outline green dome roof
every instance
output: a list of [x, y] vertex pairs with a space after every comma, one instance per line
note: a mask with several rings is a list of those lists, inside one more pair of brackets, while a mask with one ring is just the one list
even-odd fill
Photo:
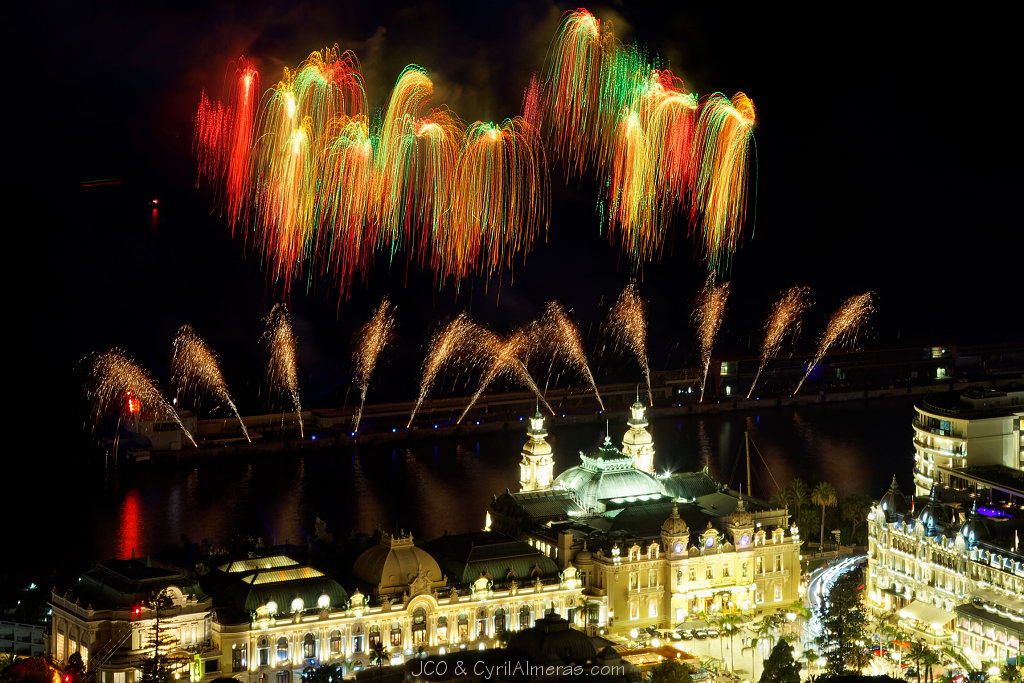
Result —
[[635, 468], [631, 457], [623, 455], [611, 442], [610, 438], [605, 437], [604, 443], [591, 455], [580, 452], [581, 465], [568, 469], [553, 480], [553, 487], [575, 492], [583, 506], [590, 509], [597, 509], [599, 501], [620, 498], [647, 496], [661, 497], [665, 495], [665, 490], [660, 481], [651, 475]]

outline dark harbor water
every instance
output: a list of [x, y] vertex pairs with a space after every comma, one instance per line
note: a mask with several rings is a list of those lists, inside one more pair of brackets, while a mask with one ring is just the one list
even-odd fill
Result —
[[[104, 463], [101, 455], [66, 469], [54, 468], [49, 489], [58, 514], [47, 531], [26, 532], [20, 544], [27, 549], [27, 565], [44, 572], [74, 560], [87, 563], [105, 558], [153, 555], [184, 540], [222, 544], [239, 534], [263, 537], [266, 543], [304, 544], [319, 516], [337, 539], [353, 533], [401, 527], [423, 541], [445, 533], [480, 529], [491, 494], [517, 489], [519, 452], [525, 431], [405, 441], [387, 445], [173, 463], [132, 465]], [[809, 483], [827, 480], [843, 495], [858, 492], [881, 496], [894, 473], [909, 490], [912, 464], [912, 399], [906, 398], [695, 416], [656, 418], [652, 423], [659, 470], [693, 470], [707, 465], [716, 478], [737, 488], [745, 480], [744, 431], [748, 428], [764, 462], [752, 451], [754, 495], [769, 497], [777, 486], [799, 476]], [[556, 473], [578, 463], [577, 451], [597, 445], [604, 424], [560, 426], [557, 420], [548, 420], [549, 438], [556, 453]], [[625, 430], [625, 415], [612, 415], [611, 434], [617, 442]]]

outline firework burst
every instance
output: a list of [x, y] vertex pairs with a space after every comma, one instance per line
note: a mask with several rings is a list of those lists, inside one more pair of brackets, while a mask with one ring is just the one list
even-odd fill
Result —
[[353, 418], [354, 430], [358, 430], [371, 376], [376, 366], [381, 353], [386, 345], [393, 339], [393, 331], [395, 323], [395, 311], [386, 297], [377, 309], [372, 317], [360, 330], [358, 336], [358, 344], [353, 356], [353, 362], [355, 366], [355, 376], [354, 383], [360, 390], [360, 403], [359, 408]]
[[578, 328], [562, 305], [555, 301], [550, 301], [546, 306], [544, 315], [537, 325], [542, 345], [551, 352], [553, 362], [562, 362], [575, 368], [583, 377], [591, 387], [602, 411], [604, 407], [588, 362], [581, 335]]
[[782, 293], [780, 297], [773, 305], [769, 316], [765, 324], [765, 336], [762, 346], [760, 364], [747, 395], [749, 399], [762, 372], [770, 360], [776, 357], [785, 339], [790, 336], [794, 338], [799, 334], [802, 316], [808, 307], [812, 304], [810, 287], [794, 286]]
[[413, 419], [433, 386], [439, 373], [446, 364], [463, 356], [468, 343], [478, 326], [469, 320], [468, 316], [464, 313], [459, 315], [433, 335], [423, 363], [419, 395], [406, 428], [411, 426]]
[[653, 396], [650, 380], [650, 373], [647, 352], [647, 331], [646, 304], [637, 292], [635, 286], [631, 283], [625, 287], [610, 311], [606, 327], [617, 347], [628, 349], [635, 357], [643, 373], [648, 390], [649, 402], [653, 406]]
[[263, 337], [269, 346], [270, 356], [268, 367], [268, 375], [271, 388], [282, 394], [287, 394], [291, 401], [297, 416], [300, 429], [300, 436], [304, 436], [304, 429], [299, 392], [298, 375], [296, 357], [296, 341], [287, 307], [281, 303], [277, 303], [265, 320], [265, 331]]
[[693, 318], [697, 325], [701, 354], [701, 364], [703, 369], [700, 394], [700, 402], [702, 402], [711, 358], [711, 351], [720, 328], [723, 319], [730, 288], [730, 282], [715, 284], [713, 274], [708, 279], [704, 288], [697, 298], [693, 314]]
[[218, 401], [227, 405], [237, 418], [247, 440], [251, 442], [247, 429], [231, 397], [216, 355], [190, 325], [183, 325], [179, 330], [173, 344], [173, 354], [171, 367], [172, 385], [178, 393], [196, 399], [201, 391], [209, 393]]
[[161, 393], [155, 383], [144, 370], [118, 350], [112, 350], [93, 356], [87, 382], [87, 394], [93, 405], [93, 419], [96, 424], [104, 415], [113, 414], [122, 416], [126, 413], [130, 416], [148, 410], [161, 417], [171, 416], [193, 444], [198, 445], [177, 414]]
[[849, 297], [833, 315], [820, 339], [819, 344], [812, 362], [808, 365], [807, 370], [794, 391], [794, 395], [798, 392], [814, 367], [822, 360], [829, 349], [835, 345], [855, 344], [858, 331], [867, 321], [874, 309], [874, 293], [869, 291], [862, 294]]
[[516, 330], [506, 339], [480, 326], [476, 326], [472, 339], [472, 362], [483, 366], [485, 370], [477, 390], [459, 418], [457, 422], [461, 421], [491, 383], [500, 376], [513, 379], [533, 392], [541, 403], [554, 415], [554, 411], [543, 396], [530, 375], [524, 362], [535, 352], [535, 337], [522, 329]]

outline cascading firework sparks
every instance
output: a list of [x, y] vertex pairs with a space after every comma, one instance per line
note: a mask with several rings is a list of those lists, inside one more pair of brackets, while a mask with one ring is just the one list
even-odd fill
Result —
[[793, 393], [796, 394], [815, 366], [820, 363], [830, 348], [835, 345], [855, 344], [858, 331], [867, 321], [874, 309], [874, 293], [870, 291], [862, 294], [850, 296], [833, 315], [821, 337], [814, 357]]
[[712, 274], [697, 298], [693, 316], [697, 326], [701, 355], [702, 376], [700, 392], [700, 402], [702, 402], [711, 358], [711, 351], [723, 320], [730, 289], [730, 283], [726, 282], [719, 284], [714, 283], [714, 278]]
[[673, 217], [685, 214], [710, 271], [722, 272], [739, 246], [746, 217], [755, 110], [747, 95], [698, 97], [687, 90], [681, 80], [636, 46], [626, 46], [616, 38], [610, 23], [583, 9], [565, 13], [540, 75], [532, 78], [523, 100], [522, 117], [466, 125], [445, 107], [427, 110], [434, 87], [425, 69], [411, 64], [401, 72], [383, 111], [372, 113], [356, 55], [335, 46], [315, 52], [261, 95], [259, 71], [244, 56], [231, 64], [220, 101], [202, 93], [195, 117], [194, 148], [201, 178], [210, 182], [233, 231], [240, 222], [246, 244], [259, 253], [271, 277], [287, 293], [294, 282], [327, 275], [347, 298], [358, 275], [365, 279], [378, 253], [393, 261], [400, 252], [432, 269], [437, 284], [476, 275], [498, 275], [528, 253], [549, 222], [550, 184], [545, 143], [564, 166], [566, 177], [593, 172], [604, 189], [600, 203], [611, 240], [616, 240], [634, 268], [661, 257], [671, 240]]
[[796, 337], [799, 333], [803, 314], [812, 303], [810, 287], [794, 286], [785, 291], [773, 305], [770, 314], [765, 323], [765, 336], [761, 351], [761, 361], [746, 398], [750, 398], [761, 374], [769, 361], [776, 357], [784, 340], [789, 336]]
[[231, 397], [216, 355], [190, 325], [183, 325], [179, 330], [173, 343], [173, 354], [171, 368], [172, 384], [178, 393], [195, 399], [201, 391], [211, 394], [217, 401], [227, 404], [236, 417], [247, 440], [251, 442], [247, 429]]
[[371, 376], [376, 366], [381, 353], [386, 345], [392, 340], [395, 321], [395, 311], [386, 297], [367, 323], [363, 325], [358, 335], [359, 342], [353, 356], [355, 371], [354, 383], [360, 390], [360, 405], [353, 418], [354, 430], [358, 430]]
[[604, 406], [589, 365], [582, 339], [578, 328], [562, 305], [556, 301], [547, 302], [544, 315], [538, 324], [542, 345], [551, 351], [553, 362], [561, 361], [576, 368], [591, 387], [602, 411]]
[[468, 315], [464, 313], [457, 316], [443, 328], [434, 334], [429, 345], [423, 364], [419, 395], [406, 428], [411, 426], [416, 414], [433, 386], [442, 368], [451, 361], [459, 359], [464, 352], [467, 344], [477, 326], [469, 320]]
[[746, 212], [755, 108], [744, 92], [729, 98], [717, 93], [700, 99], [688, 92], [680, 79], [651, 61], [635, 46], [624, 46], [615, 36], [608, 21], [603, 24], [584, 8], [565, 13], [549, 53], [543, 80], [531, 82], [524, 98], [524, 115], [543, 130], [566, 169], [580, 175], [592, 167], [607, 190], [609, 236], [620, 233], [621, 247], [635, 266], [661, 256], [674, 214], [684, 212], [699, 231], [703, 256], [710, 272], [724, 271], [738, 246]]
[[705, 259], [711, 272], [719, 272], [725, 269], [738, 246], [747, 205], [748, 169], [755, 117], [755, 109], [751, 100], [743, 93], [738, 93], [730, 100], [718, 92], [702, 100], [695, 136], [697, 147], [692, 157], [693, 201], [690, 208], [691, 224], [699, 222]]
[[533, 392], [541, 403], [554, 415], [554, 411], [543, 396], [530, 375], [523, 361], [529, 358], [533, 351], [535, 340], [526, 330], [516, 330], [506, 339], [478, 325], [472, 337], [471, 344], [473, 360], [486, 368], [477, 390], [457, 421], [459, 423], [476, 403], [488, 386], [497, 378], [503, 376], [514, 379]]
[[304, 436], [304, 428], [299, 393], [298, 374], [296, 356], [296, 341], [287, 307], [279, 302], [272, 309], [265, 322], [264, 339], [269, 347], [270, 356], [268, 366], [268, 376], [271, 388], [282, 394], [287, 394], [293, 405], [300, 428], [300, 436]]
[[160, 392], [155, 383], [145, 371], [118, 350], [112, 350], [97, 355], [93, 358], [87, 381], [87, 394], [93, 405], [93, 417], [96, 424], [104, 415], [115, 413], [120, 416], [128, 409], [128, 413], [141, 413], [143, 409], [149, 410], [162, 417], [171, 416], [195, 447], [196, 442], [175, 411]]
[[653, 393], [651, 388], [649, 364], [647, 354], [647, 332], [646, 305], [637, 292], [633, 283], [625, 287], [609, 313], [607, 328], [616, 346], [627, 348], [635, 357], [643, 373], [648, 390], [649, 404], [653, 406]]

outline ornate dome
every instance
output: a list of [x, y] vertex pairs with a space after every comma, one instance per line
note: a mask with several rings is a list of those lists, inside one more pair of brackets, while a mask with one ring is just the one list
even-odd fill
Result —
[[653, 476], [634, 467], [632, 457], [624, 456], [612, 443], [607, 435], [600, 447], [591, 455], [580, 453], [582, 464], [565, 471], [555, 479], [553, 486], [575, 492], [583, 506], [589, 509], [603, 509], [602, 501], [619, 498], [624, 499], [646, 497], [647, 500], [660, 498], [666, 494], [660, 481]]
[[512, 636], [508, 645], [509, 650], [522, 650], [527, 654], [531, 662], [544, 665], [557, 665], [573, 663], [583, 663], [594, 659], [597, 655], [597, 650], [590, 638], [580, 631], [570, 628], [569, 622], [556, 614], [549, 614], [537, 620], [535, 626], [521, 631]]
[[746, 508], [742, 495], [739, 495], [737, 504], [734, 510], [729, 516], [728, 523], [733, 526], [738, 527], [746, 527], [752, 525], [752, 515]]
[[591, 551], [587, 547], [587, 542], [585, 541], [582, 549], [576, 553], [574, 560], [576, 565], [587, 565], [592, 564], [592, 560], [593, 556]]
[[900, 492], [895, 474], [893, 476], [892, 482], [889, 489], [883, 496], [879, 502], [886, 517], [886, 522], [891, 522], [895, 515], [906, 515], [908, 508], [905, 496]]
[[937, 498], [937, 492], [934, 483], [929, 494], [928, 502], [922, 509], [918, 516], [918, 518], [924, 526], [926, 536], [933, 536], [940, 535], [944, 524], [943, 517], [945, 516], [942, 507]]
[[547, 433], [544, 423], [544, 417], [538, 410], [530, 420], [530, 427], [527, 431], [527, 435], [530, 437], [524, 444], [522, 451], [523, 455], [544, 456], [548, 456], [552, 455], [552, 449], [550, 445], [546, 440]]
[[374, 588], [374, 594], [381, 595], [405, 592], [414, 581], [421, 583], [430, 582], [428, 587], [438, 587], [445, 584], [445, 578], [442, 574], [438, 564], [430, 554], [414, 545], [412, 535], [394, 535], [383, 533], [379, 544], [364, 551], [357, 559], [353, 567], [353, 574], [355, 578]]
[[974, 549], [979, 541], [987, 539], [987, 531], [977, 511], [977, 502], [975, 499], [967, 519], [960, 528], [959, 532], [963, 539], [968, 550]]
[[679, 516], [677, 504], [673, 502], [671, 513], [669, 517], [664, 521], [661, 527], [661, 532], [663, 536], [678, 536], [688, 534], [688, 527], [685, 521]]

